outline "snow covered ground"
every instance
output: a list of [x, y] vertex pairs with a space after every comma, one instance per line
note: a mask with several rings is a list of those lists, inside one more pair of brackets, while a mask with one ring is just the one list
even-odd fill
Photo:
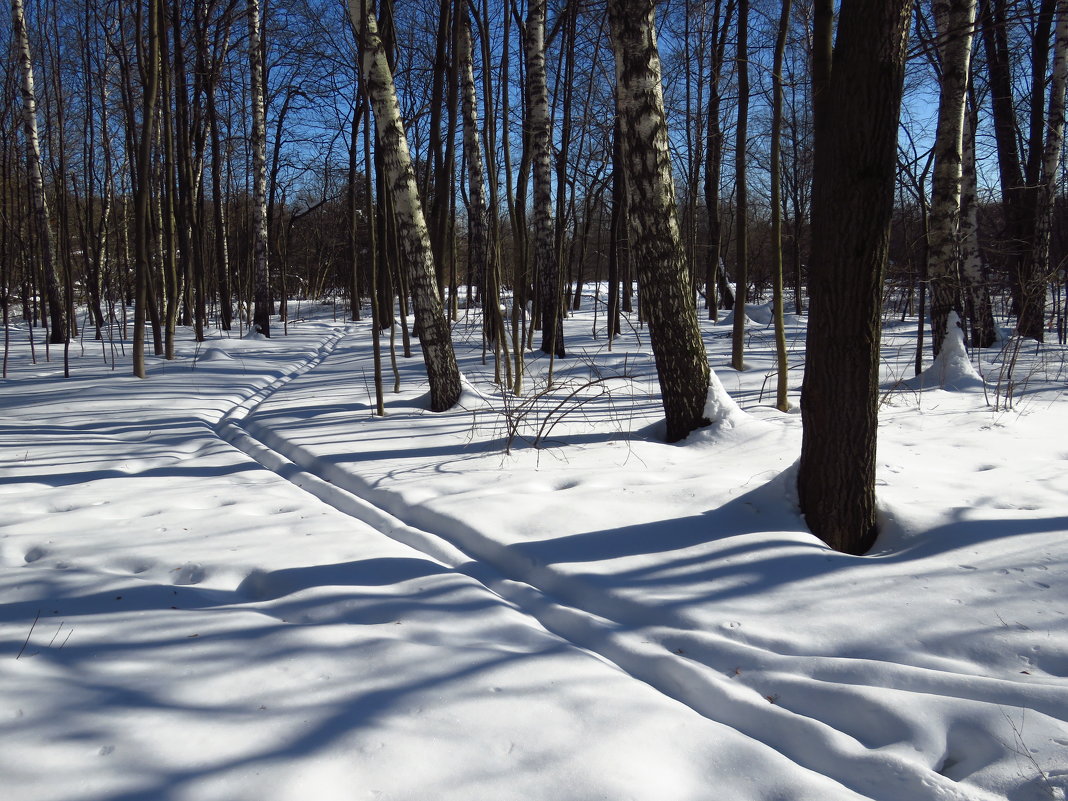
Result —
[[[887, 323], [878, 477], [885, 530], [871, 556], [837, 555], [808, 534], [792, 500], [792, 470], [800, 447], [800, 415], [773, 410], [772, 336], [753, 307], [746, 373], [729, 369], [729, 324], [706, 325], [710, 360], [740, 409], [676, 446], [659, 441], [660, 410], [645, 330], [632, 328], [609, 349], [591, 302], [567, 323], [568, 359], [557, 360], [549, 389], [546, 358], [532, 353], [523, 397], [502, 400], [473, 325], [454, 329], [467, 388], [461, 409], [428, 414], [421, 359], [400, 359], [401, 393], [387, 392], [387, 417], [373, 417], [369, 325], [307, 319], [269, 341], [216, 335], [198, 347], [184, 331], [177, 361], [150, 360], [148, 381], [129, 378], [129, 359], [89, 341], [73, 349], [72, 378], [63, 379], [61, 361], [31, 363], [26, 330], [13, 327], [10, 375], [0, 388], [0, 786], [12, 801], [278, 801], [350, 799], [594, 799], [763, 801], [1065, 799], [1068, 774], [1068, 352], [1054, 345], [1025, 344], [1016, 356], [1012, 405], [1005, 409], [1007, 353], [950, 355], [918, 380], [912, 377], [915, 321]], [[791, 319], [791, 379], [800, 383], [804, 320]]]

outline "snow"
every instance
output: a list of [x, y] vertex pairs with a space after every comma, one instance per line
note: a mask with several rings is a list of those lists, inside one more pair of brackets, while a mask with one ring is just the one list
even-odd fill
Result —
[[[31, 364], [25, 328], [13, 328], [10, 374], [0, 396], [0, 764], [5, 799], [24, 801], [387, 799], [656, 799], [960, 801], [1064, 799], [1068, 783], [1068, 462], [1065, 348], [1027, 345], [1016, 351], [1010, 404], [1002, 351], [943, 350], [953, 370], [910, 380], [916, 321], [886, 323], [878, 476], [883, 531], [871, 556], [835, 554], [807, 532], [794, 504], [793, 481], [801, 434], [799, 414], [775, 411], [772, 331], [750, 324], [744, 374], [732, 371], [725, 327], [704, 323], [715, 380], [705, 412], [713, 424], [675, 445], [664, 444], [653, 362], [640, 327], [611, 345], [593, 336], [592, 300], [565, 324], [570, 358], [555, 361], [552, 387], [546, 386], [547, 359], [530, 353], [523, 397], [501, 396], [482, 357], [476, 325], [455, 326], [464, 385], [460, 406], [447, 414], [429, 414], [421, 359], [400, 360], [402, 392], [386, 394], [387, 417], [375, 417], [368, 324], [292, 319], [288, 336], [241, 338], [217, 332], [199, 346], [184, 329], [175, 362], [149, 358], [148, 380], [130, 378], [128, 358], [90, 341], [72, 348], [72, 378], [63, 380], [61, 362]], [[805, 319], [790, 318], [791, 406], [797, 407]]]

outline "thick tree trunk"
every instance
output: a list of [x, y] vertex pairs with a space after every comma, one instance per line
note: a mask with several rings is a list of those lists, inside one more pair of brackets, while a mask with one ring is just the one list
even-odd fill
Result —
[[927, 272], [931, 296], [931, 327], [933, 352], [937, 356], [946, 337], [946, 327], [950, 312], [955, 311], [962, 317], [961, 281], [959, 267], [959, 244], [963, 167], [963, 142], [968, 80], [976, 0], [936, 0], [934, 7], [941, 66], [941, 79], [929, 218]]
[[359, 43], [361, 74], [375, 119], [386, 182], [391, 195], [402, 264], [408, 275], [430, 387], [431, 407], [432, 411], [444, 411], [455, 405], [461, 393], [460, 375], [453, 349], [448, 321], [437, 290], [433, 256], [392, 76], [374, 16], [370, 13], [367, 0], [349, 0], [349, 10]]
[[815, 159], [807, 364], [802, 395], [803, 440], [798, 475], [799, 503], [811, 531], [837, 550], [864, 554], [876, 537], [875, 468], [882, 291], [894, 197], [898, 125], [910, 4], [909, 0], [843, 0], [836, 41], [832, 48], [833, 0], [818, 0], [815, 6], [813, 65]]
[[36, 97], [30, 45], [26, 27], [22, 0], [12, 0], [12, 29], [17, 48], [22, 81], [23, 121], [28, 177], [38, 239], [50, 325], [50, 342], [54, 344], [64, 344], [69, 336], [66, 312], [60, 288], [60, 283], [56, 261], [56, 249], [49, 216], [47, 199], [45, 191], [38, 133]]
[[696, 307], [688, 276], [678, 220], [663, 104], [660, 63], [654, 24], [655, 0], [609, 0], [608, 7], [616, 65], [617, 95], [623, 158], [630, 204], [631, 245], [642, 294], [642, 310], [648, 325], [666, 416], [668, 441], [677, 441], [708, 422], [704, 415], [710, 379], [710, 371], [697, 319]]

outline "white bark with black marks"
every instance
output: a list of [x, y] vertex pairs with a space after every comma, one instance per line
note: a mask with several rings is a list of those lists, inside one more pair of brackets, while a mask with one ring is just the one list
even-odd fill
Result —
[[559, 268], [555, 243], [552, 196], [552, 149], [549, 102], [545, 56], [546, 0], [531, 0], [528, 9], [524, 46], [527, 88], [527, 122], [531, 139], [533, 188], [533, 259], [534, 273], [539, 284], [542, 320], [542, 351], [563, 357], [565, 353], [564, 349]]
[[265, 336], [270, 337], [270, 302], [267, 243], [268, 232], [266, 162], [265, 93], [260, 27], [259, 0], [247, 0], [252, 115], [251, 145], [253, 161], [253, 217], [254, 303], [253, 322], [255, 330]]
[[710, 370], [699, 327], [695, 302], [691, 289], [680, 232], [664, 111], [660, 61], [656, 42], [654, 0], [609, 0], [608, 9], [616, 68], [616, 86], [622, 153], [630, 210], [628, 217], [633, 256], [641, 289], [643, 313], [647, 321], [666, 417], [668, 441], [677, 441], [709, 422], [704, 414], [710, 379]]
[[391, 71], [375, 17], [371, 14], [367, 0], [349, 0], [349, 12], [358, 40], [360, 55], [360, 75], [373, 110], [387, 191], [391, 198], [402, 267], [407, 272], [430, 388], [430, 406], [433, 411], [446, 411], [457, 403], [461, 390], [460, 375], [453, 348], [450, 329], [436, 285], [435, 264]]
[[67, 340], [68, 332], [65, 308], [60, 295], [60, 284], [56, 265], [54, 237], [52, 232], [44, 183], [38, 132], [36, 96], [31, 53], [22, 0], [12, 0], [12, 29], [17, 49], [22, 82], [21, 88], [26, 159], [31, 198], [40, 246], [40, 253], [50, 325], [50, 341], [54, 344], [62, 344]]
[[932, 346], [936, 357], [946, 337], [946, 329], [949, 313], [955, 310], [961, 312], [959, 244], [963, 167], [963, 141], [969, 70], [976, 10], [976, 0], [934, 0], [934, 14], [937, 27], [941, 69], [940, 95], [935, 143], [931, 204], [929, 218], [928, 278], [931, 292]]

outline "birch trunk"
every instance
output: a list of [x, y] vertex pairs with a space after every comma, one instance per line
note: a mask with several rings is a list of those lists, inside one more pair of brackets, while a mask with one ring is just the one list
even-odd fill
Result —
[[654, 0], [608, 0], [608, 10], [616, 68], [617, 93], [623, 161], [629, 198], [631, 244], [640, 284], [643, 314], [649, 325], [650, 336], [666, 417], [668, 441], [677, 441], [708, 422], [704, 415], [710, 379], [710, 370], [700, 332], [680, 234], [664, 113], [660, 62], [655, 33]]
[[270, 338], [270, 302], [268, 260], [268, 232], [265, 109], [265, 94], [259, 0], [247, 0], [247, 9], [249, 32], [249, 49], [252, 119], [251, 144], [253, 164], [253, 212], [252, 235], [253, 239], [254, 299], [253, 324], [254, 330]]
[[433, 255], [392, 75], [375, 19], [366, 0], [349, 0], [349, 11], [359, 44], [361, 77], [374, 113], [386, 182], [392, 201], [402, 266], [407, 272], [421, 338], [421, 344], [430, 386], [431, 410], [446, 411], [458, 401], [461, 389], [460, 376], [452, 345], [450, 328], [437, 290]]
[[530, 0], [528, 11], [524, 42], [527, 88], [527, 123], [531, 139], [533, 190], [533, 259], [534, 273], [539, 284], [542, 321], [542, 352], [560, 357], [565, 356], [563, 335], [559, 267], [557, 259], [553, 222], [552, 185], [552, 152], [545, 52], [546, 0]]
[[1050, 239], [1055, 196], [1064, 139], [1066, 85], [1068, 81], [1068, 0], [1058, 0], [1056, 8], [1055, 36], [1047, 122], [1039, 194], [1036, 205], [1036, 220], [1032, 262], [1036, 267], [1035, 292], [1042, 295], [1032, 301], [1044, 307], [1046, 287], [1053, 269], [1050, 264]]
[[12, 27], [18, 53], [22, 82], [23, 120], [29, 185], [38, 234], [50, 324], [50, 341], [53, 345], [66, 343], [69, 334], [65, 307], [60, 292], [60, 283], [56, 263], [54, 238], [49, 219], [47, 199], [45, 191], [38, 133], [36, 98], [32, 61], [28, 33], [26, 27], [22, 0], [12, 0]]
[[941, 65], [941, 84], [934, 154], [931, 205], [929, 215], [929, 240], [927, 270], [930, 288], [932, 345], [935, 357], [939, 353], [946, 336], [947, 321], [951, 311], [961, 312], [961, 282], [959, 266], [959, 242], [963, 165], [963, 138], [969, 69], [977, 0], [935, 0], [934, 9]]

